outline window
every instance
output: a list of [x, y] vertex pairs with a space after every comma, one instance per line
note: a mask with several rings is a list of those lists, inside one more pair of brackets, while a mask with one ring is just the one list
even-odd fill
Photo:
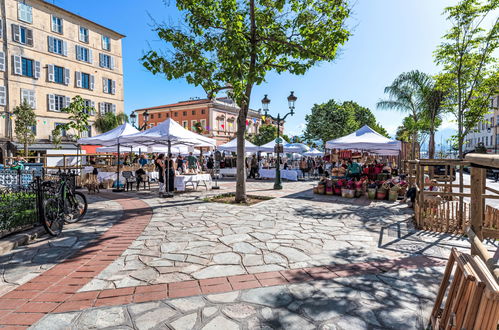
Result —
[[89, 31], [88, 29], [83, 27], [79, 27], [79, 41], [86, 43], [90, 42], [89, 41]]
[[170, 116], [170, 114], [168, 113], [166, 113], [166, 118], [169, 118]]
[[88, 113], [92, 116], [94, 116], [96, 112], [95, 111], [95, 102], [92, 101], [87, 99], [84, 99], [84, 103], [85, 107], [89, 108], [89, 112]]
[[12, 24], [12, 33], [13, 41], [29, 46], [33, 46], [33, 32], [32, 30], [20, 25]]
[[80, 61], [89, 62], [87, 63], [92, 63], [92, 50], [88, 49], [88, 48], [77, 45], [75, 46], [76, 50], [76, 59]]
[[22, 21], [29, 23], [32, 23], [32, 7], [24, 3], [18, 2], [18, 18], [21, 22]]
[[[62, 129], [60, 132], [60, 133], [62, 137], [66, 137], [67, 135], [67, 133], [65, 129]], [[55, 127], [57, 127], [61, 125], [65, 125], [62, 123], [55, 123]]]
[[[0, 51], [0, 71], [4, 72], [5, 70], [6, 61], [5, 57], [5, 53]], [[0, 23], [1, 25], [1, 21]]]
[[205, 119], [201, 119], [200, 122], [203, 129], [206, 129], [206, 120]]
[[175, 112], [174, 115], [176, 118], [178, 116], [178, 112]]
[[30, 77], [34, 77], [33, 68], [33, 60], [24, 58], [22, 58], [22, 75], [25, 76]]
[[102, 49], [109, 51], [111, 50], [111, 45], [110, 38], [106, 36], [102, 36]]
[[38, 79], [40, 76], [41, 69], [41, 65], [39, 61], [34, 61], [17, 55], [13, 55], [14, 73], [16, 75], [21, 75]]
[[113, 96], [116, 92], [116, 82], [110, 79], [104, 78], [103, 79], [103, 92], [109, 94], [113, 94]]
[[183, 116], [187, 116], [187, 111], [183, 111]]
[[25, 99], [31, 107], [31, 108], [35, 109], [36, 107], [36, 103], [35, 92], [34, 90], [22, 89], [21, 90], [21, 100], [23, 103]]
[[64, 84], [64, 67], [54, 66], [54, 82], [61, 84]]
[[192, 110], [192, 115], [195, 115], [196, 113], [196, 111], [194, 110]]
[[109, 112], [116, 113], [116, 105], [109, 103], [105, 102], [101, 102], [100, 104], [99, 102], [99, 110], [101, 115], [102, 115]]
[[36, 135], [37, 133], [37, 127], [35, 122], [35, 125], [34, 125], [30, 127], [32, 132]]
[[205, 109], [202, 109], [201, 112], [201, 114], [205, 114]]
[[67, 42], [60, 39], [49, 36], [48, 39], [48, 48], [49, 52], [61, 55], [67, 56]]
[[63, 34], [63, 22], [62, 18], [56, 16], [52, 16], [52, 21], [51, 28], [52, 26], [52, 31], [61, 34]]
[[158, 118], [159, 120], [162, 116], [162, 114], [160, 113], [158, 113]]
[[81, 87], [86, 89], [90, 89], [90, 75], [86, 73], [81, 73]]
[[100, 67], [107, 68], [113, 70], [114, 68], [114, 57], [113, 57], [109, 55], [100, 53], [99, 56], [99, 61]]
[[198, 121], [195, 120], [191, 120], [191, 129], [194, 129], [195, 127], [196, 122]]
[[154, 114], [150, 114], [150, 119], [154, 119]]
[[82, 131], [81, 133], [81, 137], [86, 138], [90, 137], [92, 136], [91, 131], [91, 126], [87, 126], [87, 130], [86, 131]]
[[188, 121], [184, 120], [182, 123], [183, 128], [188, 129]]

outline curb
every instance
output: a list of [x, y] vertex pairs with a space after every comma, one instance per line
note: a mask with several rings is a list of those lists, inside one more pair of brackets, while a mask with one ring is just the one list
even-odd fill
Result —
[[29, 230], [9, 236], [5, 237], [0, 240], [0, 256], [5, 254], [17, 247], [28, 244], [29, 242], [41, 236], [46, 235], [45, 229], [41, 226], [37, 226]]

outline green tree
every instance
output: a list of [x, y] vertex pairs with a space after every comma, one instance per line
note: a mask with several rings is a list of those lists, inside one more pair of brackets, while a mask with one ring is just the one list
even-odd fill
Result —
[[344, 23], [350, 13], [346, 0], [283, 0], [279, 1], [255, 0], [242, 1], [228, 0], [205, 0], [201, 1], [177, 0], [175, 5], [183, 15], [181, 26], [157, 26], [155, 30], [161, 40], [165, 40], [168, 51], [149, 50], [143, 58], [143, 65], [154, 74], [164, 74], [167, 79], [185, 78], [188, 83], [202, 87], [211, 99], [221, 90], [230, 88], [230, 95], [240, 108], [237, 120], [237, 169], [236, 202], [246, 202], [246, 178], [244, 166], [244, 140], [246, 129], [246, 121], [252, 94], [253, 87], [264, 82], [267, 74], [271, 71], [279, 73], [303, 74], [317, 63], [323, 61], [333, 61], [336, 57], [338, 47], [346, 42], [350, 35]]
[[441, 125], [442, 121], [442, 117], [446, 110], [443, 105], [445, 94], [445, 92], [438, 87], [433, 84], [434, 81], [432, 79], [432, 83], [428, 85], [424, 92], [424, 107], [422, 115], [423, 125], [428, 131], [429, 139], [428, 146], [428, 150], [429, 158], [432, 159], [435, 157], [435, 135], [437, 128]]
[[269, 124], [262, 124], [259, 128], [258, 132], [252, 136], [248, 137], [249, 141], [256, 145], [260, 146], [269, 142], [277, 138], [277, 128], [275, 125]]
[[61, 134], [63, 130], [67, 132], [73, 130], [76, 134], [77, 139], [81, 138], [81, 133], [89, 130], [89, 123], [90, 113], [95, 110], [95, 109], [87, 105], [84, 99], [79, 96], [75, 96], [67, 107], [62, 109], [61, 111], [69, 114], [69, 121], [63, 124], [57, 126], [52, 132], [54, 139], [54, 144], [60, 144], [61, 140]]
[[[499, 16], [495, 16], [499, 7], [499, 0], [461, 0], [455, 6], [447, 7], [444, 12], [453, 27], [443, 36], [443, 40], [435, 52], [436, 63], [442, 66], [443, 71], [438, 77], [439, 82], [448, 92], [446, 99], [446, 104], [456, 120], [458, 128], [456, 136], [459, 152], [459, 157], [463, 158], [463, 146], [465, 137], [482, 118], [490, 109], [490, 97], [499, 92], [499, 71], [497, 54], [495, 53], [499, 46]], [[492, 23], [490, 28], [485, 26], [491, 17]]]
[[112, 112], [108, 112], [103, 115], [102, 114], [98, 114], [95, 124], [96, 129], [100, 132], [103, 133], [107, 132], [127, 122], [128, 122], [128, 116], [124, 113], [122, 113], [116, 114]]
[[400, 74], [393, 82], [390, 86], [385, 87], [384, 92], [389, 95], [389, 100], [382, 100], [377, 103], [377, 107], [381, 109], [392, 109], [407, 113], [408, 113], [412, 120], [410, 124], [412, 136], [411, 141], [412, 146], [411, 151], [411, 159], [414, 159], [416, 155], [416, 150], [415, 145], [418, 140], [418, 135], [424, 123], [422, 118], [425, 107], [425, 90], [432, 78], [422, 72], [415, 70], [409, 72]]
[[325, 103], [313, 106], [310, 114], [305, 116], [306, 126], [304, 133], [304, 137], [306, 141], [321, 140], [323, 145], [329, 140], [337, 138], [351, 133], [365, 125], [369, 126], [379, 133], [388, 137], [386, 130], [377, 123], [375, 117], [369, 109], [361, 106], [352, 101], [347, 101], [340, 104], [333, 99]]
[[24, 145], [24, 156], [28, 156], [28, 147], [35, 142], [35, 134], [32, 127], [36, 127], [36, 116], [34, 111], [25, 99], [24, 99], [22, 104], [14, 108], [13, 113], [15, 117], [15, 132], [17, 140]]

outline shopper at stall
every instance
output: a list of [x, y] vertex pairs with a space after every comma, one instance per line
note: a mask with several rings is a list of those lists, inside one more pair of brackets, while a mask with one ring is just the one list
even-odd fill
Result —
[[347, 172], [348, 176], [353, 179], [359, 180], [361, 175], [361, 166], [355, 161], [350, 160], [348, 161]]
[[177, 169], [181, 175], [182, 174], [184, 173], [184, 165], [183, 167], [184, 162], [183, 157], [179, 154], [176, 160], [177, 168]]
[[164, 154], [160, 154], [155, 160], [155, 166], [157, 173], [158, 171], [159, 191], [159, 195], [162, 197], [165, 191], [165, 181], [164, 177], [165, 171], [165, 166], [164, 159], [165, 155]]
[[253, 155], [250, 161], [250, 171], [249, 178], [251, 178], [256, 179], [258, 172], [258, 162], [256, 156], [257, 155]]
[[198, 165], [198, 161], [197, 157], [194, 156], [192, 152], [191, 153], [190, 151], [189, 156], [187, 156], [187, 162], [188, 168], [190, 171], [194, 171], [197, 170]]
[[143, 167], [148, 164], [148, 161], [145, 154], [141, 154], [139, 159], [139, 163], [141, 167]]
[[168, 184], [168, 191], [173, 193], [174, 189], [174, 184], [175, 172], [176, 164], [173, 159], [171, 154], [169, 154], [167, 159], [166, 160], [165, 170], [165, 174], [167, 174], [167, 178], [166, 178], [168, 182], [167, 183], [165, 179], [165, 184]]

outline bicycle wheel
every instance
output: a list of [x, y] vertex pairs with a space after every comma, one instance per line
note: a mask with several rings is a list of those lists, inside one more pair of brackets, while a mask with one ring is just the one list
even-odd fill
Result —
[[80, 192], [75, 192], [68, 195], [67, 201], [67, 209], [68, 213], [66, 214], [65, 221], [69, 223], [74, 223], [82, 219], [86, 213], [88, 206], [86, 198], [84, 194]]
[[64, 223], [64, 213], [58, 199], [52, 198], [44, 201], [44, 212], [42, 222], [42, 224], [47, 232], [53, 236], [58, 236], [62, 231]]

